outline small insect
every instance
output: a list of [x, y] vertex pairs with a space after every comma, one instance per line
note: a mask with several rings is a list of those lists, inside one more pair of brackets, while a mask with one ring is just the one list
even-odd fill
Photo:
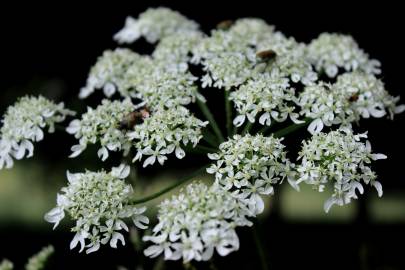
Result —
[[256, 56], [262, 60], [268, 61], [274, 59], [277, 55], [275, 51], [270, 49], [269, 50], [265, 50], [257, 52], [256, 55]]
[[359, 98], [360, 97], [356, 94], [353, 94], [349, 99], [350, 102], [356, 102]]
[[119, 126], [120, 129], [128, 130], [133, 128], [134, 126], [142, 123], [146, 118], [150, 117], [150, 112], [148, 108], [147, 107], [143, 107], [138, 110], [131, 112], [124, 116], [124, 118], [120, 121]]
[[217, 29], [223, 30], [227, 30], [232, 26], [233, 22], [232, 20], [224, 20], [217, 24]]

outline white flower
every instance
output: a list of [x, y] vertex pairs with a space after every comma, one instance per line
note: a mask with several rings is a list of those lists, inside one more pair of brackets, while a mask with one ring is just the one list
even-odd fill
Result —
[[72, 174], [67, 171], [68, 186], [61, 189], [62, 194], [58, 194], [57, 202], [57, 206], [45, 215], [45, 220], [56, 225], [54, 229], [64, 217], [66, 212], [77, 224], [71, 229], [76, 233], [70, 245], [71, 250], [80, 244], [80, 252], [86, 248], [87, 253], [97, 251], [100, 247], [100, 245], [109, 243], [111, 247], [116, 248], [118, 243], [125, 244], [124, 238], [120, 231], [128, 231], [128, 227], [123, 220], [128, 218], [132, 219], [134, 223], [138, 228], [145, 229], [149, 221], [147, 217], [142, 214], [147, 208], [137, 208], [131, 205], [131, 200], [133, 193], [132, 187], [125, 183], [123, 179], [129, 175], [129, 166], [121, 165], [118, 167], [112, 168], [111, 172], [99, 171], [101, 172], [89, 172]]
[[290, 179], [292, 175], [290, 172], [291, 165], [286, 156], [281, 140], [273, 137], [265, 137], [261, 135], [257, 135], [253, 136], [248, 134], [244, 136], [236, 135], [231, 139], [222, 143], [219, 147], [219, 153], [208, 155], [212, 159], [217, 161], [206, 170], [209, 174], [215, 174], [216, 183], [224, 189], [231, 191], [233, 195], [237, 197], [245, 203], [254, 214], [260, 214], [264, 209], [264, 204], [261, 195], [268, 195], [273, 193], [273, 186], [287, 177], [294, 187], [294, 182]]
[[304, 141], [298, 158], [303, 161], [297, 166], [298, 176], [298, 183], [303, 182], [312, 185], [321, 192], [326, 188], [328, 183], [333, 184], [333, 195], [325, 202], [324, 208], [327, 213], [333, 204], [342, 205], [350, 203], [351, 199], [357, 199], [356, 190], [361, 194], [364, 193], [363, 184], [369, 184], [375, 187], [380, 197], [382, 194], [382, 188], [380, 183], [376, 180], [376, 176], [369, 166], [372, 160], [385, 159], [385, 155], [371, 153], [371, 147], [369, 142], [364, 143], [360, 140], [367, 138], [367, 134], [362, 134], [354, 135], [350, 129], [345, 128], [327, 133], [319, 133], [315, 135], [308, 141]]
[[327, 76], [332, 78], [338, 76], [339, 68], [347, 71], [354, 71], [359, 70], [369, 74], [380, 74], [380, 62], [373, 59], [369, 59], [369, 56], [362, 50], [351, 36], [332, 33], [323, 33], [318, 38], [313, 40], [307, 47], [307, 58], [315, 67], [318, 72], [325, 72]]
[[118, 92], [123, 96], [128, 96], [133, 88], [143, 80], [142, 76], [148, 74], [152, 68], [152, 61], [150, 57], [146, 56], [142, 56], [128, 49], [118, 48], [113, 51], [109, 50], [105, 51], [102, 56], [97, 59], [97, 63], [92, 67], [85, 86], [80, 91], [79, 98], [86, 98], [97, 89], [103, 89], [105, 96], [110, 97], [116, 92]]
[[405, 107], [401, 105], [396, 105], [399, 101], [399, 97], [394, 97], [388, 94], [384, 87], [383, 83], [373, 75], [360, 72], [352, 72], [343, 74], [337, 77], [337, 81], [333, 84], [319, 83], [315, 85], [306, 86], [297, 99], [297, 103], [301, 108], [300, 114], [313, 119], [307, 130], [312, 134], [319, 133], [324, 127], [338, 124], [349, 127], [351, 122], [357, 122], [362, 118], [374, 117], [379, 118], [387, 114], [392, 119], [394, 114], [401, 113]]
[[26, 96], [21, 98], [12, 106], [8, 107], [6, 112], [2, 120], [3, 125], [0, 130], [1, 137], [0, 142], [0, 170], [3, 168], [11, 168], [13, 165], [13, 158], [18, 160], [27, 157], [32, 157], [34, 149], [33, 143], [40, 141], [44, 138], [44, 129], [47, 128], [48, 133], [53, 133], [55, 129], [55, 124], [63, 122], [68, 115], [75, 115], [72, 111], [65, 109], [63, 103], [57, 104], [41, 96], [36, 97]]
[[[54, 252], [54, 247], [50, 245], [41, 249], [42, 250], [30, 258], [25, 266], [25, 269], [28, 270], [40, 270], [44, 269], [46, 263], [49, 258]], [[1, 266], [0, 268], [1, 270]]]
[[243, 84], [235, 91], [231, 92], [230, 97], [234, 104], [239, 115], [234, 120], [234, 125], [241, 126], [244, 122], [246, 118], [251, 122], [255, 122], [257, 115], [260, 115], [259, 120], [259, 124], [270, 126], [272, 119], [278, 122], [285, 121], [289, 116], [295, 123], [300, 121], [297, 119], [298, 113], [294, 112], [295, 107], [290, 104], [294, 99], [295, 92], [294, 89], [289, 86], [289, 80], [276, 71], [272, 71], [271, 73], [265, 73], [256, 75]]
[[129, 16], [126, 20], [124, 28], [114, 35], [115, 40], [120, 43], [131, 43], [144, 36], [148, 42], [153, 43], [166, 36], [189, 31], [194, 31], [198, 29], [198, 24], [186, 18], [182, 15], [175, 11], [173, 11], [167, 8], [160, 7], [158, 8], [150, 8], [139, 15], [138, 19], [135, 19]]
[[101, 104], [96, 109], [88, 108], [86, 113], [82, 115], [81, 120], [77, 119], [72, 121], [66, 130], [68, 133], [72, 134], [79, 140], [79, 144], [72, 146], [72, 154], [69, 156], [72, 158], [76, 157], [85, 150], [88, 144], [93, 144], [100, 143], [101, 146], [97, 153], [101, 160], [106, 160], [109, 155], [109, 151], [123, 151], [125, 156], [127, 154], [131, 146], [126, 134], [125, 130], [120, 129], [120, 122], [124, 120], [126, 116], [137, 108], [128, 98], [122, 101], [112, 101], [104, 99]]
[[179, 106], [168, 109], [160, 109], [152, 113], [150, 117], [145, 119], [143, 123], [135, 126], [133, 131], [127, 133], [127, 138], [138, 151], [133, 161], [141, 160], [144, 155], [148, 156], [143, 163], [143, 167], [153, 165], [157, 160], [162, 166], [167, 158], [166, 155], [174, 152], [176, 157], [181, 159], [186, 155], [182, 147], [189, 145], [195, 147], [202, 137], [201, 129], [206, 126], [209, 122], [203, 122], [192, 115], [184, 106]]
[[144, 254], [150, 257], [156, 257], [163, 253], [166, 260], [177, 260], [182, 258], [184, 262], [208, 260], [212, 257], [215, 249], [222, 256], [226, 256], [231, 252], [239, 249], [239, 240], [235, 230], [235, 226], [251, 226], [252, 224], [248, 219], [252, 214], [239, 200], [227, 192], [215, 185], [208, 187], [201, 183], [192, 183], [185, 188], [185, 190], [178, 195], [164, 201], [159, 205], [158, 224], [154, 227], [152, 235], [144, 236], [143, 240], [152, 242], [152, 245], [145, 249]]

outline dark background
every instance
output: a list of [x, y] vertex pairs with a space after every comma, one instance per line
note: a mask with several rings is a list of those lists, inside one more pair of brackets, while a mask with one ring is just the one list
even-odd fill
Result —
[[[288, 3], [284, 5], [247, 1], [242, 4], [197, 2], [186, 5], [178, 3], [142, 3], [135, 1], [127, 4], [116, 2], [96, 3], [92, 6], [52, 4], [28, 6], [22, 3], [14, 6], [2, 7], [0, 19], [1, 76], [0, 109], [1, 114], [19, 96], [29, 93], [36, 94], [40, 93], [57, 100], [64, 100], [68, 106], [81, 111], [85, 110], [86, 101], [77, 101], [78, 91], [85, 83], [89, 69], [104, 50], [117, 47], [111, 36], [123, 27], [126, 15], [136, 16], [147, 8], [162, 5], [177, 10], [199, 23], [206, 32], [222, 20], [243, 17], [261, 17], [289, 36], [293, 36], [299, 41], [308, 42], [322, 32], [339, 32], [352, 35], [364, 50], [382, 63], [382, 77], [392, 95], [402, 94], [405, 63], [403, 37], [404, 15], [400, 6], [367, 3], [356, 7], [352, 4], [338, 1], [315, 5]], [[308, 220], [291, 222], [282, 218], [278, 210], [280, 201], [274, 200], [274, 209], [267, 218], [261, 221], [261, 233], [266, 246], [266, 252], [271, 269], [311, 268], [316, 269], [405, 269], [403, 254], [405, 239], [405, 227], [403, 221], [383, 223], [370, 222], [366, 201], [368, 195], [359, 201], [355, 219], [347, 223], [320, 222]], [[132, 267], [139, 259], [135, 256], [130, 245], [114, 251], [104, 247], [100, 252], [88, 256], [67, 251], [72, 235], [66, 231], [37, 230], [15, 224], [0, 227], [0, 259], [5, 256], [21, 266], [29, 255], [34, 253], [43, 245], [50, 243], [55, 245], [57, 253], [53, 260], [53, 269], [97, 269], [110, 269], [119, 264]], [[385, 194], [394, 193], [404, 195], [403, 156], [405, 146], [403, 126], [405, 119], [404, 115], [398, 115], [394, 122], [381, 119], [363, 122], [360, 131], [368, 130], [375, 151], [385, 153], [390, 159], [378, 162], [375, 168], [383, 184]], [[40, 142], [36, 156], [50, 166], [68, 168], [81, 166], [65, 159], [74, 140], [65, 134], [52, 135], [46, 143]], [[241, 229], [241, 250], [224, 259], [216, 258], [219, 268], [258, 269], [260, 265], [250, 229]], [[150, 52], [152, 47], [141, 41], [130, 47], [142, 52]], [[212, 108], [219, 108], [215, 113], [220, 117], [222, 108], [212, 103]], [[197, 159], [188, 159], [188, 165], [194, 165]], [[181, 266], [177, 263], [168, 263], [173, 269]], [[97, 167], [101, 164], [91, 164], [87, 167]], [[153, 263], [147, 259], [147, 268]], [[29, 179], [30, 184], [37, 179]]]

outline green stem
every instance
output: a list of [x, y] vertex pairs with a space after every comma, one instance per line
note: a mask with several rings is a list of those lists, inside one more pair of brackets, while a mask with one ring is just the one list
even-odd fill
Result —
[[140, 199], [135, 199], [130, 202], [134, 205], [144, 203], [152, 200], [157, 198], [166, 193], [178, 187], [204, 172], [208, 165], [206, 165], [198, 169], [189, 175], [186, 176], [182, 178], [177, 182], [155, 193]]
[[263, 270], [269, 270], [267, 263], [265, 254], [263, 248], [262, 241], [261, 243], [260, 237], [258, 231], [258, 224], [256, 221], [255, 223], [252, 227], [256, 248], [258, 252], [259, 258], [260, 256], [261, 268]]
[[275, 132], [273, 134], [274, 137], [283, 137], [301, 128], [306, 126], [311, 120], [312, 119], [305, 119], [305, 122], [300, 124], [293, 124]]
[[247, 121], [247, 123], [241, 133], [241, 135], [245, 135], [245, 134], [249, 133], [249, 132], [251, 129], [253, 125], [254, 124], [249, 121]]
[[204, 129], [202, 133], [203, 137], [202, 139], [205, 141], [213, 147], [217, 147], [219, 143], [216, 137], [213, 133], [206, 129]]
[[218, 152], [218, 149], [216, 148], [205, 146], [201, 145], [197, 145], [195, 148], [195, 149], [203, 151], [207, 153], [213, 153]]
[[224, 90], [225, 96], [225, 100], [226, 118], [226, 122], [227, 132], [228, 136], [231, 136], [232, 132], [232, 113], [231, 102], [229, 98], [229, 90]]
[[257, 133], [263, 134], [263, 136], [266, 132], [270, 130], [273, 125], [271, 124], [270, 126], [264, 125]]
[[221, 142], [224, 141], [224, 138], [218, 125], [215, 120], [206, 103], [199, 100], [197, 100], [197, 103], [202, 112], [209, 122], [214, 132], [218, 138]]

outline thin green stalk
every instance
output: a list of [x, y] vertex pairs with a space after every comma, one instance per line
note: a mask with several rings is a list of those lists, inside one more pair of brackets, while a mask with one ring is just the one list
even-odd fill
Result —
[[229, 98], [229, 92], [231, 91], [224, 90], [225, 95], [224, 99], [225, 99], [226, 120], [227, 133], [230, 137], [232, 133], [232, 113], [231, 102]]
[[261, 268], [263, 270], [269, 270], [269, 268], [267, 264], [266, 257], [263, 248], [262, 242], [261, 242], [257, 227], [258, 227], [258, 225], [256, 221], [255, 223], [252, 227], [256, 248], [258, 252], [259, 258], [260, 256]]
[[219, 143], [217, 138], [213, 133], [206, 129], [204, 129], [202, 133], [203, 137], [202, 139], [212, 146], [213, 147], [217, 147]]
[[207, 153], [213, 153], [218, 152], [218, 149], [216, 148], [205, 146], [201, 145], [197, 145], [195, 148], [195, 149], [206, 152]]
[[269, 126], [265, 125], [256, 133], [264, 134], [271, 129], [273, 125], [272, 124]]
[[253, 125], [254, 124], [249, 121], [247, 121], [247, 123], [241, 133], [241, 135], [245, 135], [245, 134], [249, 133], [249, 132], [251, 129]]
[[275, 132], [273, 134], [274, 137], [283, 137], [301, 128], [306, 126], [310, 121], [312, 119], [305, 119], [305, 122], [300, 124], [293, 124], [289, 126]]
[[221, 142], [224, 141], [224, 138], [218, 125], [215, 120], [206, 103], [199, 100], [197, 100], [197, 103], [202, 112], [209, 122], [214, 132], [218, 138]]
[[186, 176], [182, 178], [177, 182], [155, 193], [140, 199], [135, 199], [130, 202], [134, 205], [144, 203], [152, 200], [157, 198], [170, 191], [176, 188], [189, 181], [195, 177], [203, 173], [208, 166], [209, 165], [206, 165], [198, 169], [189, 175]]

